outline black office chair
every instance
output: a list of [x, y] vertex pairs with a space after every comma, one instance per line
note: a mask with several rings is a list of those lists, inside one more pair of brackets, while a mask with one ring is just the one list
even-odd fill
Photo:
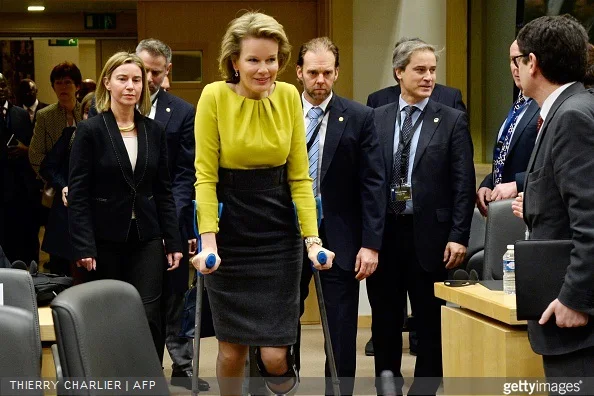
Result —
[[[39, 343], [39, 330], [34, 321], [34, 315], [26, 309], [5, 305], [0, 307], [0, 332], [1, 336], [0, 349], [0, 376], [5, 380], [2, 384], [3, 389], [7, 391], [10, 390], [9, 379], [20, 380], [41, 380], [41, 362], [38, 358], [37, 347]], [[43, 395], [43, 391], [29, 393], [27, 390], [27, 394]], [[15, 390], [15, 395], [19, 390]]]
[[156, 384], [152, 394], [169, 395], [169, 391], [153, 341], [143, 305], [136, 289], [130, 284], [115, 280], [100, 280], [72, 287], [62, 292], [52, 301], [51, 305], [60, 360], [64, 377], [95, 378], [132, 378], [156, 380]]
[[479, 274], [479, 279], [482, 279], [485, 240], [486, 228], [486, 221], [485, 219], [477, 208], [475, 208], [473, 214], [470, 232], [470, 236], [464, 263], [459, 267], [469, 272], [473, 269]]
[[513, 213], [511, 207], [512, 199], [489, 202], [489, 206], [486, 227], [484, 256], [483, 275], [483, 279], [488, 280], [503, 280], [502, 258], [507, 246], [525, 238], [525, 232], [526, 226], [522, 219], [516, 217]]
[[42, 349], [39, 325], [38, 310], [35, 290], [31, 276], [28, 271], [18, 269], [0, 268], [0, 281], [3, 285], [4, 295], [4, 305], [20, 308], [29, 312], [33, 315], [34, 329], [37, 341], [33, 349], [37, 360], [41, 363], [42, 353]]

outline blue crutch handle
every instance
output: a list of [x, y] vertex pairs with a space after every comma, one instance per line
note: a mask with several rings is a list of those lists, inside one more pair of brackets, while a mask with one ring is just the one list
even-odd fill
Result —
[[318, 251], [317, 258], [318, 262], [322, 265], [326, 264], [327, 260], [327, 256], [325, 252], [324, 251], [320, 251], [319, 253]]
[[206, 266], [206, 268], [210, 269], [214, 267], [216, 263], [216, 256], [212, 253], [207, 256], [205, 264]]

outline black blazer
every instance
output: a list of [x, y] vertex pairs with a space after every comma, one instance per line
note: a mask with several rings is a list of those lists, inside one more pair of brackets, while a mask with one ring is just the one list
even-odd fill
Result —
[[[540, 113], [540, 109], [536, 101], [532, 100], [515, 129], [504, 165], [502, 176], [502, 183], [506, 183], [515, 181], [518, 193], [523, 191], [526, 168], [532, 152], [537, 134], [536, 124]], [[491, 173], [487, 175], [479, 187], [494, 188], [493, 175], [494, 168]], [[493, 158], [495, 158], [496, 143], [493, 152]]]
[[[430, 99], [425, 109], [425, 113], [416, 151], [411, 178], [414, 210], [414, 237], [416, 254], [420, 264], [427, 272], [444, 271], [443, 255], [446, 244], [451, 241], [467, 246], [469, 237], [475, 199], [475, 174], [473, 160], [473, 148], [466, 113], [436, 102]], [[395, 125], [398, 102], [375, 109], [375, 123], [384, 152], [385, 170], [388, 180], [391, 176], [393, 161]], [[388, 182], [384, 194], [388, 198], [390, 187]]]
[[119, 242], [126, 241], [131, 223], [131, 216], [133, 209], [136, 215], [138, 229], [129, 231], [138, 233], [139, 239], [143, 241], [158, 238], [165, 239], [165, 248], [168, 253], [182, 251], [179, 229], [171, 190], [167, 159], [166, 135], [162, 128], [155, 122], [135, 112], [135, 121], [138, 132], [138, 155], [135, 169], [133, 172], [123, 140], [112, 112], [108, 111], [97, 116], [81, 122], [78, 125], [70, 157], [69, 190], [69, 223], [75, 258], [97, 257], [96, 240]]
[[8, 202], [15, 199], [31, 197], [40, 189], [35, 180], [36, 177], [32, 169], [27, 156], [13, 159], [8, 159], [8, 150], [6, 145], [13, 134], [16, 139], [28, 147], [33, 134], [33, 130], [28, 113], [23, 109], [9, 103], [8, 110], [8, 120], [6, 124], [0, 120], [0, 170], [2, 177], [2, 202]]
[[594, 123], [594, 96], [578, 82], [567, 88], [554, 102], [543, 124], [527, 169], [526, 183], [524, 189], [524, 218], [530, 232], [530, 239], [571, 239], [573, 243], [569, 266], [558, 299], [568, 307], [591, 315], [587, 326], [576, 328], [558, 328], [553, 317], [542, 327], [537, 321], [528, 321], [529, 340], [534, 351], [539, 354], [554, 355], [569, 353], [581, 349], [594, 346], [594, 250], [594, 185], [591, 180], [594, 173], [594, 134], [592, 130]]
[[326, 238], [330, 249], [336, 253], [335, 263], [347, 271], [353, 271], [357, 253], [361, 247], [379, 250], [381, 246], [386, 211], [385, 176], [381, 150], [373, 119], [373, 110], [356, 102], [334, 95], [331, 104], [322, 155], [320, 183]]
[[[434, 101], [459, 110], [465, 112], [466, 112], [466, 108], [462, 100], [461, 90], [438, 84], [435, 84], [434, 88], [430, 97]], [[401, 87], [398, 85], [394, 85], [375, 92], [369, 95], [367, 101], [367, 106], [374, 108], [377, 108], [397, 101], [401, 93]]]

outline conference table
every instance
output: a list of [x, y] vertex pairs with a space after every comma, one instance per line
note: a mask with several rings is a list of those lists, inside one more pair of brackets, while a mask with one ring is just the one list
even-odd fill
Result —
[[56, 342], [51, 307], [40, 307], [38, 310], [40, 330], [40, 335], [43, 349], [42, 352], [42, 378], [49, 378], [56, 379], [56, 374], [55, 367], [51, 350], [51, 345]]
[[[529, 345], [526, 322], [517, 320], [515, 295], [505, 295], [502, 291], [492, 290], [480, 284], [457, 287], [450, 287], [438, 282], [434, 286], [435, 296], [457, 306], [442, 306], [442, 342], [444, 385], [445, 394], [455, 394], [448, 391], [448, 378], [458, 379], [479, 378], [543, 378], [544, 374], [541, 356], [534, 353]], [[449, 384], [455, 384], [455, 380]]]

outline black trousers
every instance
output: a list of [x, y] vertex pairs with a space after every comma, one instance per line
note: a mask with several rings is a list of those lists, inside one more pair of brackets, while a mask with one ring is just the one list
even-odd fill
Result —
[[[358, 317], [359, 291], [359, 281], [355, 280], [355, 271], [345, 271], [335, 262], [330, 270], [320, 271], [321, 280], [329, 327], [330, 336], [338, 375], [340, 379], [341, 396], [353, 395], [354, 381], [356, 370], [356, 344]], [[300, 317], [304, 311], [304, 302], [308, 295], [310, 282], [313, 274], [308, 257], [304, 248], [304, 256], [300, 286]], [[326, 384], [325, 395], [333, 395], [328, 358], [326, 358], [325, 370]], [[299, 324], [298, 339], [295, 347], [297, 368], [300, 369], [300, 349], [301, 327]], [[325, 231], [323, 221], [320, 228], [320, 236], [326, 246]]]
[[594, 395], [594, 347], [589, 347], [565, 354], [559, 355], [543, 355], [543, 361], [544, 369], [547, 382], [558, 384], [557, 390], [548, 394], [555, 395], [570, 394], [560, 387], [564, 387], [569, 383], [579, 383], [579, 392], [571, 392], [571, 394], [590, 395]]
[[415, 380], [409, 391], [409, 395], [424, 395], [435, 394], [441, 381], [442, 373], [441, 332], [441, 307], [445, 302], [434, 297], [434, 282], [443, 281], [447, 275], [445, 270], [433, 273], [425, 271], [418, 262], [415, 251], [413, 221], [413, 215], [387, 215], [383, 243], [379, 256], [378, 267], [374, 274], [367, 279], [367, 290], [372, 312], [372, 335], [374, 350], [375, 374], [378, 379], [382, 371], [389, 370], [393, 372], [397, 389], [402, 388], [403, 382], [401, 371], [402, 349], [402, 338], [399, 334], [403, 324], [403, 310], [406, 304], [406, 295], [408, 291], [412, 310], [415, 314], [416, 326], [418, 337], [418, 349], [414, 375]]
[[[160, 300], [162, 292], [163, 272], [167, 264], [162, 239], [157, 239], [146, 241], [139, 241], [136, 232], [131, 232], [127, 242], [117, 242], [97, 241], [97, 264], [94, 279], [115, 279], [130, 283], [138, 290], [144, 306], [153, 340], [159, 356], [162, 362], [163, 348], [159, 348], [161, 336], [161, 321]], [[136, 230], [134, 223], [130, 230]]]
[[36, 203], [32, 201], [31, 196], [23, 195], [9, 202], [3, 203], [3, 221], [0, 225], [3, 229], [0, 245], [2, 246], [6, 256], [11, 263], [17, 260], [23, 260], [28, 266], [32, 260], [39, 262], [39, 251], [40, 247], [38, 234], [39, 230], [38, 222], [35, 216], [34, 208]]

